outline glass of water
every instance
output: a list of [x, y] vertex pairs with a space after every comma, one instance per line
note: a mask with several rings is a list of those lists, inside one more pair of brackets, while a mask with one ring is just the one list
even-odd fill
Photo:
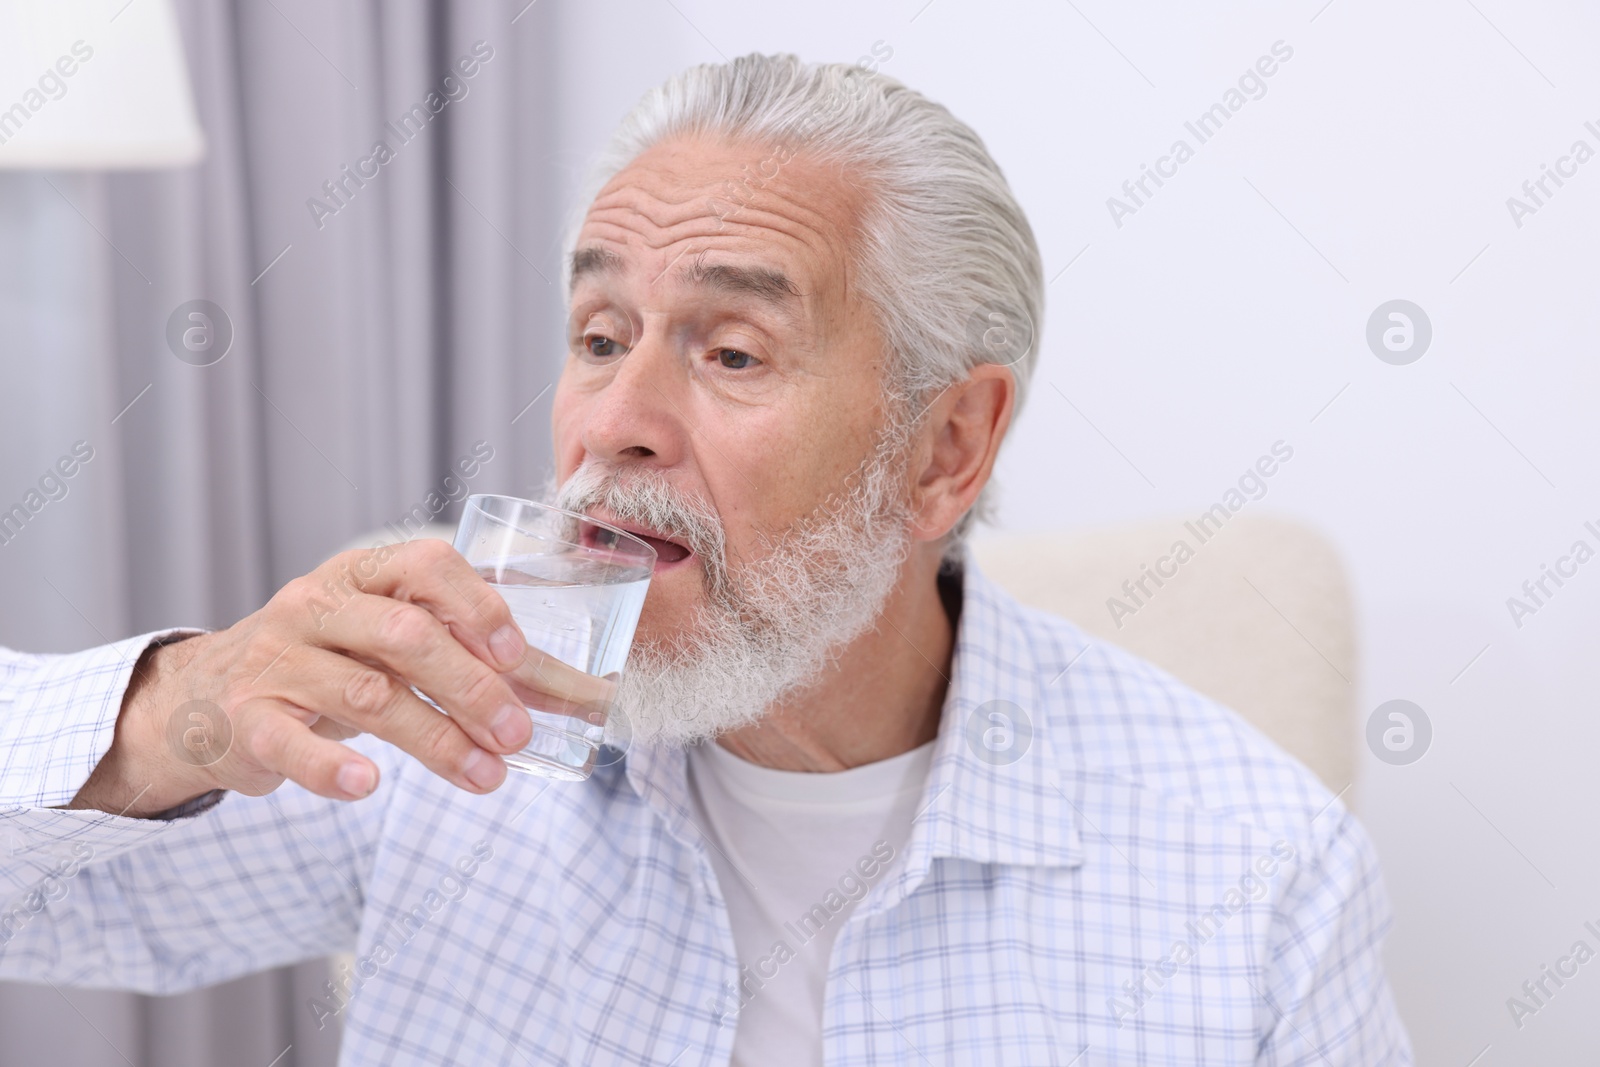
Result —
[[[640, 537], [583, 515], [532, 501], [505, 496], [480, 494], [467, 497], [453, 546], [506, 601], [529, 646], [529, 657], [543, 653], [588, 674], [615, 679], [624, 667], [656, 560], [656, 551]], [[603, 737], [607, 708], [602, 701], [575, 707], [530, 689], [508, 677], [532, 718], [533, 732], [527, 748], [503, 758], [510, 767], [537, 776], [574, 781], [588, 778]]]

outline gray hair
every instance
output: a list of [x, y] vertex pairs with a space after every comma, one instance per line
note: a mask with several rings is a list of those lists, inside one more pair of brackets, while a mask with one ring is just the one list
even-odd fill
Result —
[[[1031, 228], [1000, 170], [975, 132], [946, 109], [889, 77], [853, 64], [808, 64], [791, 55], [751, 55], [687, 70], [646, 94], [622, 122], [594, 169], [584, 208], [607, 182], [646, 149], [677, 137], [704, 135], [776, 145], [845, 167], [868, 194], [860, 243], [855, 253], [862, 295], [872, 306], [889, 350], [887, 400], [899, 419], [918, 420], [938, 394], [982, 363], [1008, 364], [1016, 380], [1015, 410], [1020, 413], [1035, 363], [1044, 296], [1043, 268]], [[974, 522], [994, 520], [993, 478], [946, 537], [945, 559], [957, 559]], [[573, 224], [565, 247], [567, 271], [581, 218]]]

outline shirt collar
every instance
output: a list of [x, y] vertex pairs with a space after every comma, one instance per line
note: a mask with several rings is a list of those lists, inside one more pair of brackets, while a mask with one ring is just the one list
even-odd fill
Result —
[[[1083, 861], [1082, 843], [1049, 732], [1044, 686], [1028, 626], [1018, 603], [980, 572], [969, 549], [960, 563], [940, 580], [958, 583], [961, 605], [950, 675], [930, 772], [895, 885], [883, 884], [859, 908], [868, 915], [917, 888], [937, 857], [1029, 866], [1076, 866]], [[694, 819], [683, 749], [635, 744], [626, 756], [626, 775], [636, 792], [663, 818], [670, 833], [686, 846], [702, 852], [702, 836]]]
[[946, 857], [976, 862], [1033, 866], [1077, 866], [1084, 858], [1074, 810], [1065, 791], [1050, 730], [1041, 669], [1034, 656], [1034, 639], [1019, 604], [979, 570], [969, 549], [952, 578], [961, 585], [961, 608], [951, 672], [929, 779], [907, 846], [901, 888], [907, 894], [920, 883], [933, 859]]

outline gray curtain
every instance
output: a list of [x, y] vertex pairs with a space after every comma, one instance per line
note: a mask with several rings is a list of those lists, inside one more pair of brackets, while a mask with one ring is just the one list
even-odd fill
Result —
[[[529, 492], [542, 482], [549, 464], [549, 391], [560, 364], [559, 193], [569, 176], [552, 151], [554, 6], [411, 0], [326, 5], [309, 0], [178, 1], [208, 156], [198, 167], [144, 174], [0, 173], [0, 510], [11, 507], [80, 440], [94, 455], [0, 551], [0, 644], [35, 651], [69, 651], [170, 624], [225, 627], [263, 604], [275, 589], [359, 534], [426, 509], [451, 522], [459, 489], [445, 478], [480, 440], [494, 449], [471, 490]], [[307, 1003], [327, 974], [315, 961], [171, 998], [0, 984], [0, 1065], [280, 1066], [333, 1063], [337, 1034], [317, 1031]], [[195, 299], [222, 309], [209, 349], [170, 344], [168, 319]], [[226, 356], [208, 364], [224, 327], [233, 333]]]

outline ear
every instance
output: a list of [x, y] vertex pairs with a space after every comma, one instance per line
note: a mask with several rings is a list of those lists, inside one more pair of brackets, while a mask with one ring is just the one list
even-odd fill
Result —
[[928, 414], [919, 455], [922, 463], [912, 498], [913, 513], [912, 534], [917, 540], [932, 541], [944, 536], [973, 504], [983, 486], [987, 483], [1012, 416], [1016, 393], [1016, 379], [1008, 367], [988, 363], [976, 366], [963, 381], [951, 385], [935, 399]]

